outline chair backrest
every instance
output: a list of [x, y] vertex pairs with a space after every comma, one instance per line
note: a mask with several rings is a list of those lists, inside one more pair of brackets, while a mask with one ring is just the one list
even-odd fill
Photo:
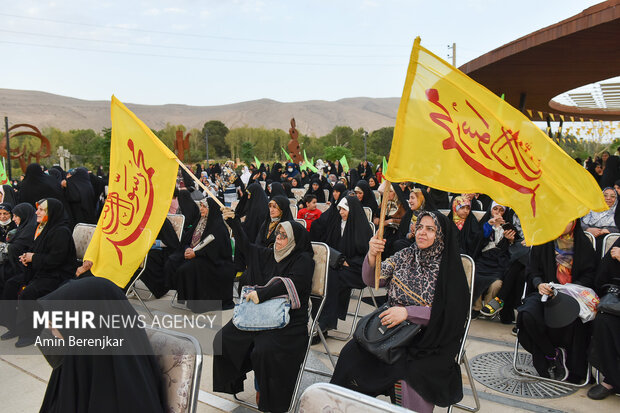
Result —
[[239, 202], [239, 200], [235, 200], [231, 202], [231, 204], [230, 208], [234, 210], [235, 210]]
[[298, 200], [295, 198], [288, 198], [290, 204], [293, 205], [297, 205]]
[[370, 227], [371, 227], [372, 235], [373, 237], [376, 233], [376, 229], [375, 226], [373, 222], [369, 222]]
[[265, 190], [266, 186], [266, 181], [259, 181], [260, 184], [263, 190]]
[[381, 193], [377, 190], [373, 190], [373, 193], [375, 197], [377, 204], [380, 205], [381, 203]]
[[289, 205], [290, 207], [291, 212], [292, 216], [294, 219], [297, 218], [298, 208], [296, 204], [293, 203]]
[[602, 257], [608, 252], [611, 247], [616, 241], [620, 236], [620, 233], [610, 233], [605, 236], [602, 243], [602, 250], [601, 255]]
[[450, 210], [451, 209], [439, 209], [437, 210], [443, 214], [443, 215], [447, 216], [449, 214]]
[[303, 219], [299, 219], [295, 218], [295, 221], [301, 224], [305, 228], [307, 228], [307, 224], [305, 220]]
[[169, 214], [168, 213], [167, 218], [171, 223], [179, 239], [180, 241], [181, 239], [184, 226], [185, 216], [182, 214]]
[[96, 229], [96, 225], [83, 223], [78, 223], [73, 230], [73, 240], [75, 245], [77, 260], [82, 261], [85, 253]]
[[328, 201], [329, 199], [329, 190], [325, 189], [323, 189], [325, 197], [325, 200]]
[[594, 236], [594, 235], [587, 231], [584, 231], [584, 232], [586, 236], [591, 242], [595, 250], [596, 250], [596, 240]]
[[363, 207], [364, 211], [369, 222], [372, 222], [372, 212], [371, 208], [367, 207]]
[[312, 282], [312, 286], [311, 295], [318, 297], [322, 297], [325, 295], [327, 286], [327, 276], [329, 268], [330, 250], [326, 243], [319, 242], [312, 242], [312, 244], [314, 255], [313, 259], [315, 264]]
[[345, 388], [328, 383], [315, 383], [307, 388], [301, 395], [299, 403], [299, 412], [352, 412], [385, 413], [389, 412], [400, 413], [410, 412], [412, 411], [404, 408], [373, 397], [368, 396]]
[[183, 413], [196, 413], [202, 366], [202, 349], [197, 339], [187, 334], [175, 331], [150, 328], [146, 327], [146, 332], [157, 360], [164, 379], [164, 392], [167, 397], [167, 405], [166, 412]]
[[329, 204], [325, 203], [317, 203], [317, 209], [321, 211], [322, 213], [328, 210], [330, 206]]
[[292, 188], [291, 190], [297, 201], [301, 200], [306, 192], [307, 190], [303, 188]]
[[485, 215], [486, 211], [472, 211], [472, 212], [477, 220], [480, 221], [484, 215]]

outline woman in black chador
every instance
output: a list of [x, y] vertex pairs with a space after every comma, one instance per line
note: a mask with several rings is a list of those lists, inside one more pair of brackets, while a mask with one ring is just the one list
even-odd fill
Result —
[[[337, 318], [345, 320], [351, 292], [351, 288], [365, 288], [361, 273], [363, 260], [368, 250], [368, 242], [373, 234], [369, 223], [356, 196], [347, 196], [338, 204], [339, 218], [334, 224], [327, 229], [325, 241], [331, 250], [330, 265], [327, 290], [324, 307], [319, 320], [321, 330], [325, 332], [330, 329], [337, 329]], [[318, 308], [314, 305], [313, 312]], [[338, 254], [340, 258], [334, 259]]]
[[[53, 368], [41, 408], [40, 413], [71, 413], [90, 412], [94, 413], [121, 412], [142, 412], [163, 413], [165, 409], [165, 397], [161, 371], [144, 330], [137, 328], [108, 328], [103, 327], [96, 330], [67, 328], [57, 330], [52, 334], [64, 337], [66, 344], [69, 336], [75, 336], [79, 339], [109, 337], [123, 339], [122, 350], [109, 348], [109, 352], [102, 354], [84, 354], [76, 355], [75, 349], [62, 356], [46, 356]], [[84, 300], [97, 303], [93, 310], [99, 315], [137, 318], [138, 314], [126, 298], [122, 290], [109, 280], [98, 277], [88, 277], [70, 281], [38, 302], [45, 310], [66, 308], [66, 304], [54, 305], [54, 301], [60, 300], [64, 302]], [[45, 354], [49, 354], [45, 347], [38, 347]], [[109, 354], [113, 350], [122, 354]]]
[[[423, 325], [423, 329], [408, 346], [405, 358], [391, 365], [382, 361], [359, 346], [355, 340], [349, 341], [342, 350], [331, 382], [372, 396], [391, 393], [397, 381], [404, 380], [402, 397], [404, 407], [420, 412], [431, 412], [434, 405], [445, 407], [462, 400], [462, 384], [460, 368], [455, 360], [464, 331], [469, 299], [468, 286], [460, 256], [455, 226], [439, 212], [421, 212], [416, 222], [415, 241], [411, 246], [398, 252], [381, 263], [381, 285], [387, 287], [389, 309], [381, 313], [382, 325], [391, 328], [406, 320]], [[377, 253], [384, 251], [385, 240], [371, 238], [368, 254], [364, 260], [363, 277], [367, 285], [374, 286], [374, 270]]]
[[[233, 394], [243, 392], [243, 382], [248, 371], [253, 370], [258, 393], [258, 407], [260, 411], [283, 412], [288, 410], [299, 370], [304, 357], [307, 342], [308, 304], [314, 267], [313, 252], [308, 233], [302, 225], [293, 221], [283, 221], [276, 227], [277, 237], [274, 246], [270, 248], [250, 243], [233, 211], [226, 208], [224, 214], [236, 240], [236, 247], [244, 252], [248, 265], [243, 285], [264, 286], [275, 276], [288, 278], [292, 281], [301, 305], [299, 309], [290, 309], [290, 322], [284, 328], [258, 331], [245, 331], [237, 329], [231, 321], [218, 332], [214, 341], [215, 355], [213, 359], [213, 391]], [[264, 288], [259, 288], [247, 297], [258, 303], [280, 295], [287, 294], [287, 289], [280, 279]]]
[[263, 246], [269, 247], [273, 245], [275, 241], [275, 234], [274, 230], [279, 223], [284, 221], [293, 220], [294, 218], [291, 213], [289, 200], [285, 196], [277, 195], [272, 197], [268, 204], [269, 212], [269, 217], [263, 221], [254, 242]]
[[17, 226], [16, 232], [11, 238], [7, 246], [7, 256], [4, 262], [0, 266], [0, 296], [2, 298], [5, 282], [9, 279], [24, 272], [25, 268], [21, 263], [19, 258], [22, 254], [31, 249], [34, 239], [34, 235], [37, 225], [37, 221], [34, 207], [26, 203], [21, 203], [14, 207], [12, 211], [13, 215], [13, 220]]
[[553, 294], [549, 283], [563, 284], [570, 283], [577, 284], [592, 288], [599, 260], [592, 245], [581, 228], [580, 221], [576, 220], [568, 224], [562, 235], [554, 241], [532, 247], [526, 273], [529, 294], [518, 309], [517, 325], [519, 341], [523, 348], [532, 354], [533, 364], [539, 375], [559, 380], [568, 380], [575, 383], [581, 381], [586, 375], [587, 362], [586, 353], [590, 337], [591, 323], [583, 323], [579, 318], [564, 328], [550, 328], [544, 322], [544, 305], [541, 300], [543, 294], [548, 295]]
[[[378, 219], [380, 214], [380, 210], [377, 204], [376, 198], [369, 185], [367, 181], [363, 180], [359, 180], [354, 188], [355, 193], [358, 199], [361, 203], [363, 207], [367, 207], [371, 209], [372, 213], [372, 219]], [[378, 225], [378, 220], [374, 222]]]
[[209, 303], [204, 300], [220, 300], [222, 308], [233, 308], [232, 291], [235, 272], [232, 261], [232, 250], [229, 233], [224, 222], [219, 208], [214, 200], [208, 198], [200, 201], [200, 218], [188, 243], [183, 250], [172, 254], [166, 264], [166, 268], [169, 275], [171, 288], [177, 290], [179, 301], [186, 301], [188, 308], [197, 313], [209, 311], [219, 307], [219, 303], [214, 302]]
[[235, 211], [236, 215], [240, 218], [245, 216], [245, 220], [242, 224], [242, 226], [249, 239], [255, 240], [262, 224], [266, 221], [269, 215], [269, 209], [268, 205], [269, 201], [265, 193], [260, 184], [256, 183], [253, 183], [248, 186]]
[[334, 228], [340, 223], [341, 219], [337, 206], [340, 201], [346, 197], [348, 191], [345, 185], [339, 182], [334, 185], [333, 188], [330, 207], [324, 212], [321, 215], [317, 220], [313, 222], [310, 231], [310, 236], [312, 241], [325, 242], [328, 234], [328, 228]]
[[[19, 202], [26, 202], [34, 206], [41, 199], [50, 198], [54, 198], [61, 201], [62, 205], [67, 208], [65, 198], [60, 183], [50, 176], [44, 173], [39, 164], [34, 163], [27, 166], [24, 180], [21, 182], [18, 194]], [[68, 211], [65, 211], [68, 218]]]
[[[149, 250], [145, 268], [140, 278], [155, 297], [160, 298], [166, 294], [169, 290], [168, 280], [166, 276], [165, 265], [171, 254], [178, 251], [181, 246], [180, 241], [174, 227], [168, 217], [164, 222], [159, 232], [154, 245]], [[141, 270], [139, 269], [135, 272], [139, 273]]]
[[[77, 265], [76, 251], [71, 231], [64, 217], [64, 209], [59, 200], [51, 198], [40, 200], [37, 204], [37, 209], [36, 213], [38, 225], [34, 234], [34, 242], [31, 249], [20, 256], [20, 263], [26, 267], [24, 272], [11, 278], [6, 282], [3, 294], [3, 300], [35, 300], [53, 291], [65, 281], [75, 276]], [[15, 307], [8, 309], [2, 315], [10, 333], [21, 336], [15, 346], [21, 347], [31, 344], [35, 339], [23, 329], [28, 326], [24, 323], [16, 324]]]
[[96, 200], [94, 191], [87, 169], [82, 166], [71, 171], [66, 180], [65, 197], [69, 205], [72, 218], [72, 225], [74, 226], [78, 223], [85, 223], [94, 224], [97, 222], [96, 207]]

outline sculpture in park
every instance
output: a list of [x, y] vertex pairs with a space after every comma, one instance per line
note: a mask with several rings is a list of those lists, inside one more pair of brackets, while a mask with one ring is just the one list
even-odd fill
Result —
[[288, 144], [288, 152], [290, 156], [296, 164], [299, 164], [303, 159], [300, 153], [300, 148], [298, 140], [298, 131], [296, 128], [296, 123], [293, 117], [290, 122], [291, 126], [289, 130], [289, 134], [291, 138]]
[[175, 147], [179, 160], [184, 161], [185, 153], [187, 149], [189, 156], [189, 152], [190, 146], [189, 141], [190, 133], [187, 133], [184, 139], [182, 130], [177, 130], [176, 133]]
[[[8, 129], [8, 133], [10, 140], [10, 145], [11, 159], [17, 159], [23, 172], [25, 173], [27, 166], [34, 161], [41, 164], [41, 159], [48, 158], [51, 153], [51, 145], [49, 140], [42, 134], [38, 128], [33, 125], [27, 124], [15, 124]], [[31, 136], [39, 139], [41, 145], [33, 152], [29, 151], [26, 142], [22, 142], [21, 149], [15, 138], [21, 136]], [[7, 158], [7, 142], [6, 137], [0, 143], [0, 156]], [[23, 130], [15, 131], [20, 128], [26, 128]]]

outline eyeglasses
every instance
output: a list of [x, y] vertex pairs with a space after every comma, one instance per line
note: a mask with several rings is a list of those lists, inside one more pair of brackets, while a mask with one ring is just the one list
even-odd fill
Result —
[[277, 231], [276, 236], [277, 237], [282, 238], [280, 239], [286, 240], [288, 237], [285, 231]]

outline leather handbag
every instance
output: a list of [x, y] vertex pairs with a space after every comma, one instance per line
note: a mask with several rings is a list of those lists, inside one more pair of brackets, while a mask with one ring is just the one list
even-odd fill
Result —
[[[360, 320], [357, 326], [354, 334], [354, 338], [360, 346], [382, 361], [388, 364], [393, 364], [406, 357], [407, 347], [422, 329], [421, 325], [412, 323], [406, 320], [394, 327], [388, 328], [382, 324], [380, 314], [390, 308], [387, 303], [382, 306]], [[400, 288], [410, 297], [419, 304], [424, 305], [428, 305], [423, 299], [413, 292], [399, 280], [395, 277], [391, 278], [396, 284]]]
[[597, 308], [598, 312], [606, 313], [614, 315], [620, 317], [620, 287], [616, 285], [612, 285], [610, 284], [605, 295], [601, 298]]
[[293, 283], [289, 278], [281, 277], [273, 277], [265, 286], [269, 285], [279, 279], [284, 283], [287, 289], [288, 295], [275, 297], [255, 305], [253, 301], [246, 301], [245, 297], [257, 287], [245, 286], [242, 289], [239, 303], [234, 307], [232, 322], [238, 329], [246, 331], [258, 331], [284, 328], [290, 322], [289, 312], [291, 308], [295, 309], [300, 307], [300, 302]]

